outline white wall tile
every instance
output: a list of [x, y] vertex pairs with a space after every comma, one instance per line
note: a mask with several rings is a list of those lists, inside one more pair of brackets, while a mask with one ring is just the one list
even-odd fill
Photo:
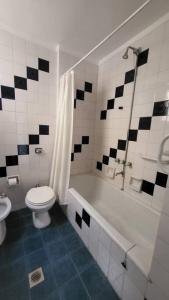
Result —
[[167, 297], [169, 297], [169, 293], [168, 284], [169, 274], [161, 265], [155, 258], [153, 261], [151, 270], [150, 275], [151, 279], [155, 285], [161, 289]]
[[0, 47], [0, 58], [4, 60], [9, 60], [10, 62], [13, 58], [13, 52], [11, 47], [9, 46], [8, 46], [1, 44]]
[[15, 107], [16, 105], [14, 100], [10, 100], [6, 99], [1, 101], [3, 102], [2, 103], [3, 111], [13, 111], [11, 112], [15, 111]]
[[127, 300], [144, 300], [144, 294], [143, 296], [133, 283], [128, 276], [126, 272], [124, 281], [123, 294], [122, 299]]
[[106, 247], [104, 247], [102, 243], [99, 243], [98, 252], [97, 261], [103, 272], [107, 277], [108, 273], [109, 263], [110, 256], [109, 252]]
[[168, 300], [169, 298], [165, 295], [164, 294], [155, 284], [149, 284], [148, 287], [146, 296], [148, 300], [160, 300], [158, 299]]
[[110, 252], [110, 258], [109, 265], [108, 276], [109, 280], [112, 284], [113, 286], [114, 281], [120, 276], [124, 273], [124, 269], [121, 264], [121, 263], [118, 262], [117, 264], [117, 261], [113, 258], [115, 257], [111, 255], [112, 253]]
[[[0, 166], [6, 166], [5, 156], [18, 154], [17, 145], [28, 145], [28, 140], [29, 134], [39, 134], [39, 124], [52, 126], [51, 125], [55, 116], [55, 110], [49, 110], [49, 103], [53, 107], [56, 101], [54, 96], [52, 99], [47, 92], [51, 86], [56, 93], [56, 73], [52, 70], [56, 69], [56, 64], [55, 53], [50, 52], [40, 46], [31, 43], [21, 38], [19, 38], [3, 30], [0, 30], [0, 77], [1, 85], [12, 87], [14, 87], [14, 75], [27, 78], [27, 66], [33, 67], [38, 69], [38, 57], [39, 57], [49, 60], [52, 72], [41, 72], [39, 81], [27, 80], [27, 90], [15, 88], [15, 100], [7, 99], [2, 99], [2, 109], [0, 112], [0, 136], [1, 140], [0, 151]], [[24, 200], [26, 191], [37, 183], [44, 184], [48, 184], [50, 166], [49, 162], [51, 158], [52, 153], [54, 130], [50, 130], [50, 135], [41, 137], [41, 143], [43, 142], [46, 153], [47, 153], [44, 159], [42, 159], [40, 164], [39, 158], [34, 152], [34, 147], [30, 145], [30, 155], [19, 155], [18, 160], [19, 165], [15, 166], [7, 167], [7, 174], [14, 175], [14, 173], [19, 174], [22, 184], [14, 189], [9, 189], [5, 182], [6, 179], [0, 177], [0, 185], [4, 183], [5, 192], [10, 195], [12, 200], [13, 210], [21, 208], [25, 205]], [[44, 92], [45, 90], [44, 98], [38, 98], [38, 91]], [[46, 106], [44, 108], [44, 102]]]
[[128, 277], [129, 277], [136, 287], [140, 292], [140, 293], [144, 295], [146, 289], [147, 283], [147, 278], [138, 267], [134, 262], [130, 256], [130, 252], [129, 250], [129, 255], [127, 257], [127, 271]]

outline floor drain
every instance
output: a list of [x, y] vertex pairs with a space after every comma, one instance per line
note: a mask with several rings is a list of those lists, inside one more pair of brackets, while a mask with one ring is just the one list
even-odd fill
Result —
[[29, 279], [29, 283], [30, 287], [31, 288], [37, 285], [43, 281], [44, 281], [44, 275], [41, 267], [37, 269], [36, 269], [32, 272], [28, 274]]

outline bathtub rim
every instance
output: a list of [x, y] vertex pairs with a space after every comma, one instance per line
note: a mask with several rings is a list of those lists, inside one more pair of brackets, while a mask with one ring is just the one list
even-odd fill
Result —
[[[136, 195], [129, 193], [134, 190], [131, 189], [126, 187], [125, 188], [124, 190], [119, 189], [121, 188], [115, 185], [112, 185], [112, 179], [108, 177], [105, 178], [102, 174], [99, 174], [99, 175], [93, 172], [87, 172], [89, 173], [72, 174], [69, 178], [74, 177], [88, 175], [95, 177], [102, 180], [106, 183], [111, 186], [111, 188], [115, 189], [117, 191], [122, 194], [125, 193], [127, 196], [128, 197], [132, 199], [132, 201], [134, 201], [141, 206], [147, 209], [152, 213], [154, 213], [160, 220], [161, 212], [148, 205], [144, 202], [140, 202], [142, 201]], [[70, 180], [69, 183], [69, 189], [71, 188], [70, 185]], [[138, 194], [140, 194], [139, 192]]]

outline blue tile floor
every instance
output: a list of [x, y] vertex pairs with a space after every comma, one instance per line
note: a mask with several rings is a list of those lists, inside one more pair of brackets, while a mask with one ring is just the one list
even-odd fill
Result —
[[[107, 280], [75, 231], [62, 212], [57, 204], [51, 211], [52, 222], [50, 226], [40, 230], [33, 227], [31, 212], [27, 209], [23, 209], [19, 211], [11, 213], [7, 220], [7, 235], [4, 243], [0, 247], [0, 299], [5, 300], [87, 300], [91, 299], [98, 300], [117, 300], [119, 299]], [[45, 280], [38, 285], [30, 289], [28, 282], [28, 273], [39, 267], [42, 267]]]

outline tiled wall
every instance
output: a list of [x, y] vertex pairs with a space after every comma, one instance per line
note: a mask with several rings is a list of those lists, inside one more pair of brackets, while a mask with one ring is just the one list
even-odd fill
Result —
[[[17, 209], [24, 206], [24, 200], [26, 191], [37, 184], [48, 184], [54, 130], [56, 93], [56, 54], [40, 46], [31, 43], [1, 30], [0, 33], [0, 124], [0, 192], [5, 192], [11, 200], [13, 209]], [[19, 175], [20, 183], [18, 186], [9, 187], [7, 183], [7, 176]], [[43, 147], [43, 155], [35, 154], [35, 147]]]
[[169, 287], [168, 283], [169, 275], [169, 234], [168, 236], [169, 228], [169, 185], [166, 190], [164, 205], [162, 210], [160, 223], [155, 247], [154, 256], [151, 269], [150, 276], [152, 283], [149, 283], [148, 287], [147, 296], [147, 300], [157, 300], [161, 299], [164, 300], [168, 300], [169, 298]]
[[[93, 153], [94, 139], [95, 113], [96, 105], [97, 88], [98, 70], [98, 66], [88, 61], [85, 61], [78, 66], [74, 70], [75, 85], [74, 98], [74, 120], [73, 139], [72, 143], [71, 164], [71, 174], [78, 174], [82, 173], [91, 172], [93, 167], [94, 151]], [[73, 55], [65, 52], [61, 48], [59, 56], [60, 56], [59, 61], [60, 76], [75, 64], [80, 58]]]
[[95, 114], [96, 104], [97, 82], [97, 66], [89, 62], [86, 62], [79, 65], [75, 70], [75, 89], [74, 112], [74, 129], [73, 133], [72, 154], [71, 158], [72, 162], [71, 167], [71, 174], [74, 174], [90, 172], [92, 171], [93, 161], [94, 137], [94, 132]]
[[[136, 38], [132, 45], [136, 47], [142, 47], [142, 53], [139, 57], [137, 82], [133, 114], [131, 126], [128, 134], [127, 130], [133, 85], [133, 70], [135, 62], [131, 53], [128, 60], [121, 60], [125, 49], [119, 51], [115, 54], [111, 55], [100, 64], [98, 75], [98, 90], [96, 106], [95, 125], [95, 130], [92, 136], [94, 145], [93, 160], [93, 171], [107, 180], [111, 180], [112, 184], [121, 187], [122, 179], [119, 175], [114, 180], [107, 178], [107, 172], [109, 165], [116, 169], [116, 171], [120, 171], [123, 167], [115, 162], [115, 158], [124, 159], [127, 137], [129, 140], [129, 150], [128, 161], [132, 162], [133, 166], [131, 169], [127, 168], [126, 175], [126, 184], [125, 189], [133, 196], [148, 206], [162, 212], [161, 218], [150, 276], [151, 281], [148, 284], [146, 294], [143, 298], [127, 277], [123, 284], [120, 280], [120, 275], [116, 286], [113, 285], [119, 294], [122, 284], [124, 288], [124, 298], [134, 299], [158, 300], [157, 299], [169, 300], [168, 280], [169, 276], [169, 268], [168, 264], [169, 258], [169, 241], [168, 237], [169, 219], [169, 212], [168, 197], [169, 193], [168, 184], [168, 176], [156, 162], [159, 145], [162, 138], [169, 133], [169, 116], [168, 118], [169, 100], [168, 75], [169, 73], [169, 21], [157, 26], [147, 34], [142, 34], [142, 38]], [[84, 230], [79, 232], [85, 243], [89, 243], [90, 249], [90, 236], [87, 235], [86, 222], [81, 209], [76, 217], [76, 227], [83, 223]], [[101, 267], [105, 268], [107, 254], [102, 256], [99, 262], [99, 255], [95, 254], [99, 251], [99, 246], [95, 246], [96, 232], [93, 232], [91, 240], [91, 252], [96, 258]], [[129, 182], [131, 176], [143, 180], [141, 193], [136, 192], [131, 189]], [[77, 121], [79, 125], [83, 119], [83, 105], [81, 111], [75, 118], [74, 140], [78, 129]], [[72, 161], [72, 173], [82, 173], [86, 171], [91, 171], [87, 167], [83, 169], [84, 164], [78, 163], [78, 167], [75, 169]], [[113, 278], [114, 270], [117, 271], [116, 264], [112, 263], [112, 270], [110, 262], [108, 273], [109, 279]], [[84, 81], [90, 82], [86, 76], [79, 85], [76, 85], [76, 89], [85, 90]], [[74, 142], [79, 144], [78, 149], [83, 149], [82, 136], [84, 132], [80, 131], [79, 140]], [[140, 278], [138, 279], [137, 273], [133, 272], [133, 282], [140, 284]], [[106, 248], [106, 244], [104, 239], [100, 253], [103, 254]], [[85, 103], [84, 99], [77, 99], [76, 105]], [[79, 155], [79, 162], [83, 153], [74, 153]], [[74, 222], [74, 213], [72, 218], [69, 216], [70, 221]], [[83, 93], [79, 93], [79, 98], [83, 98]], [[92, 130], [93, 122], [93, 118], [90, 125]], [[76, 210], [78, 211], [77, 204], [75, 204]], [[86, 131], [83, 135], [88, 135]], [[163, 204], [165, 198], [164, 208]]]
[[[129, 120], [129, 115], [133, 88], [135, 57], [134, 59], [132, 52], [129, 52], [129, 60], [122, 59], [125, 49], [119, 51], [115, 54], [108, 57], [102, 61], [99, 67], [98, 82], [98, 91], [95, 128], [95, 138], [94, 169], [97, 174], [104, 177], [108, 180], [107, 173], [108, 167], [114, 168], [117, 172], [122, 170], [122, 165], [118, 165], [115, 161], [116, 158], [124, 159], [127, 137], [129, 140], [129, 146], [128, 161], [132, 162], [133, 168], [126, 167], [126, 189], [135, 197], [145, 204], [161, 211], [168, 177], [153, 159], [157, 160], [157, 155], [160, 141], [169, 131], [169, 119], [168, 115], [169, 101], [168, 85], [169, 63], [168, 55], [169, 51], [169, 22], [167, 21], [143, 37], [132, 43], [132, 46], [138, 47], [142, 47], [142, 52], [139, 56], [138, 61], [138, 72], [132, 120], [129, 134], [127, 131]], [[143, 180], [141, 193], [136, 192], [131, 189], [129, 182], [131, 176]], [[121, 188], [122, 178], [119, 174], [114, 180], [111, 179], [112, 183]]]

